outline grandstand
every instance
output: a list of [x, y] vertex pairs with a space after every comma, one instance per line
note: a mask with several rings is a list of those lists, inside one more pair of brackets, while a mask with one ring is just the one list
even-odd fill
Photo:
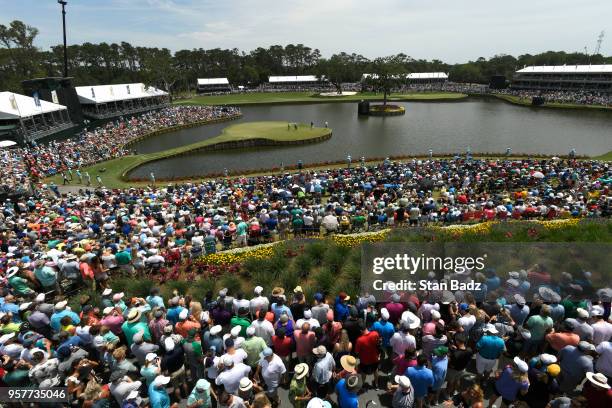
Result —
[[609, 94], [612, 93], [612, 64], [605, 65], [574, 65], [552, 66], [528, 66], [515, 72], [511, 86], [512, 89], [521, 90], [564, 91], [577, 91], [596, 92]]
[[265, 89], [284, 90], [321, 89], [327, 89], [330, 85], [328, 81], [324, 78], [320, 78], [314, 75], [302, 75], [300, 76], [269, 76], [268, 81], [265, 85]]
[[80, 101], [84, 115], [93, 119], [101, 119], [114, 117], [127, 114], [132, 114], [161, 108], [167, 105], [169, 100], [167, 92], [161, 90], [150, 86], [148, 87], [142, 83], [125, 84], [85, 86], [76, 87], [76, 92]]
[[208, 93], [227, 92], [231, 92], [232, 88], [227, 78], [197, 78], [197, 93]]
[[30, 142], [53, 134], [75, 126], [72, 122], [66, 106], [61, 105], [19, 94], [10, 92], [0, 92], [0, 129], [2, 134], [2, 138], [12, 140], [18, 143]]

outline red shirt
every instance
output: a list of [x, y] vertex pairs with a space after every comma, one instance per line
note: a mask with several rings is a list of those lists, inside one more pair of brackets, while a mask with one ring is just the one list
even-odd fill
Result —
[[587, 399], [589, 408], [607, 408], [612, 406], [612, 390], [594, 386], [588, 380], [583, 387], [582, 395]]
[[272, 345], [275, 353], [280, 357], [286, 357], [290, 355], [292, 350], [291, 351], [292, 345], [292, 340], [286, 336], [282, 339], [277, 336], [272, 336]]
[[389, 303], [385, 306], [389, 313], [389, 321], [394, 324], [394, 325], [398, 323], [404, 310], [404, 308], [403, 304], [399, 303]]
[[380, 337], [377, 331], [370, 331], [368, 334], [362, 335], [357, 339], [355, 348], [355, 352], [358, 356], [360, 360], [360, 364], [370, 365], [375, 364], [379, 362], [379, 351], [378, 346], [380, 341]]

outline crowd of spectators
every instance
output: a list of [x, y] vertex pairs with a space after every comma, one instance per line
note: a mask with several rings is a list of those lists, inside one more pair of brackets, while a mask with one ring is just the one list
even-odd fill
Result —
[[3, 175], [0, 184], [4, 192], [18, 192], [31, 190], [31, 183], [41, 178], [63, 172], [82, 178], [92, 177], [79, 171], [81, 167], [133, 153], [124, 145], [146, 134], [166, 128], [231, 116], [240, 112], [237, 108], [229, 107], [195, 106], [173, 106], [127, 118], [121, 117], [93, 129], [85, 129], [74, 137], [66, 139], [2, 150], [1, 154], [0, 169]]
[[492, 92], [495, 93], [514, 96], [531, 101], [532, 97], [543, 97], [545, 102], [556, 103], [576, 104], [581, 105], [589, 105], [612, 106], [612, 94], [604, 93], [581, 91], [546, 91], [524, 90], [506, 89], [504, 90], [496, 90]]

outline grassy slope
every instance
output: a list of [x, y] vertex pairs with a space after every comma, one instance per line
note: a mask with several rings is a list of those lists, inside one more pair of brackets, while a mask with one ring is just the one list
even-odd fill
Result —
[[[262, 122], [251, 122], [231, 125], [223, 129], [222, 134], [216, 137], [199, 142], [159, 152], [137, 155], [133, 155], [115, 159], [84, 168], [83, 172], [88, 171], [95, 186], [95, 176], [99, 173], [105, 186], [123, 188], [145, 183], [126, 182], [122, 179], [122, 175], [127, 169], [132, 169], [149, 161], [173, 156], [219, 143], [253, 139], [258, 138], [269, 139], [281, 142], [303, 140], [320, 137], [331, 131], [330, 129], [315, 127], [311, 129], [309, 125], [303, 124], [298, 124], [298, 129], [287, 130], [287, 122], [281, 121], [266, 121]], [[61, 185], [61, 176], [55, 176], [49, 179]], [[72, 185], [78, 185], [75, 181]], [[103, 173], [99, 172], [104, 169]]]
[[[304, 103], [327, 103], [366, 100], [382, 100], [382, 94], [368, 93], [359, 93], [353, 96], [333, 97], [321, 97], [309, 92], [273, 92], [269, 93], [256, 93], [236, 94], [205, 96], [198, 96], [188, 99], [180, 100], [174, 103], [179, 104], [216, 105], [228, 104], [233, 105], [260, 104]], [[455, 100], [467, 97], [467, 95], [458, 93], [414, 93], [412, 94], [393, 94], [387, 99], [395, 101], [442, 100]]]

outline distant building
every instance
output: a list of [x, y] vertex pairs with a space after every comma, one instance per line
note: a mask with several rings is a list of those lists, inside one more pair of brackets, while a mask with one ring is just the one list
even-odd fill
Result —
[[529, 66], [515, 72], [511, 86], [512, 89], [523, 90], [560, 91], [582, 91], [606, 93], [608, 94], [612, 93], [612, 64], [605, 65], [574, 65], [552, 66]]
[[72, 122], [66, 106], [49, 102], [36, 97], [32, 97], [10, 92], [0, 92], [0, 128], [3, 139], [13, 140], [18, 143], [30, 142], [57, 133], [75, 126]]
[[329, 85], [328, 81], [321, 77], [321, 79], [314, 75], [301, 75], [297, 76], [269, 76], [266, 86], [268, 88], [293, 88], [297, 89], [306, 88], [318, 88], [325, 87]]
[[231, 86], [227, 78], [197, 78], [197, 93], [209, 93], [224, 92], [228, 92], [232, 90]]
[[[448, 81], [448, 74], [443, 72], [425, 72], [423, 73], [410, 73], [401, 75], [400, 78], [404, 78], [406, 80], [406, 84], [442, 84]], [[369, 78], [375, 78], [378, 76], [376, 74], [364, 73], [362, 76], [362, 82], [364, 82]]]
[[94, 119], [101, 119], [144, 112], [162, 108], [168, 105], [169, 99], [168, 93], [154, 87], [148, 86], [142, 83], [133, 83], [129, 84], [101, 85], [76, 87], [76, 92], [80, 101], [84, 115]]

